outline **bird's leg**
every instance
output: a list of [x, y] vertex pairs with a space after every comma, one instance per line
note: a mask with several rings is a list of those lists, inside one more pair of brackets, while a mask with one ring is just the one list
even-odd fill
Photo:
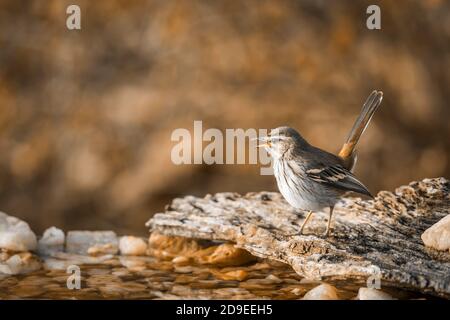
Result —
[[313, 212], [310, 210], [307, 215], [304, 222], [302, 224], [300, 230], [300, 235], [301, 235], [305, 226], [309, 220]]
[[331, 223], [332, 217], [334, 206], [331, 206], [329, 212], [329, 217], [326, 230], [324, 235], [327, 237], [329, 236]]

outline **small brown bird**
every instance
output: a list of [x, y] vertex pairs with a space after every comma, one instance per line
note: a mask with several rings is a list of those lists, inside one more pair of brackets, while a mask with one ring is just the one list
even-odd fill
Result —
[[381, 103], [383, 96], [382, 91], [373, 91], [367, 99], [346, 140], [338, 155], [332, 154], [311, 145], [294, 129], [287, 127], [281, 127], [271, 130], [268, 136], [258, 139], [264, 143], [258, 146], [264, 146], [273, 159], [274, 173], [280, 192], [291, 206], [303, 210], [309, 211], [300, 229], [300, 235], [311, 216], [313, 211], [318, 211], [329, 206], [329, 218], [325, 234], [329, 235], [331, 222], [334, 206], [346, 192], [351, 191], [374, 198], [369, 191], [352, 173], [357, 160], [357, 156], [355, 148], [361, 135], [365, 130], [375, 112]]

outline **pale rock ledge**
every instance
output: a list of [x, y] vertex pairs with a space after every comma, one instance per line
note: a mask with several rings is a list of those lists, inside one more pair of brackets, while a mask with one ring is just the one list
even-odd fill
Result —
[[36, 236], [27, 223], [15, 217], [6, 214], [0, 211], [0, 249], [4, 249], [18, 252], [31, 251], [36, 249], [37, 245], [37, 240]]
[[363, 200], [356, 198], [346, 198], [336, 206], [332, 237], [326, 238], [320, 236], [325, 230], [327, 213], [316, 213], [306, 229], [306, 235], [297, 235], [306, 213], [297, 211], [286, 203], [279, 193], [268, 192], [250, 193], [244, 196], [234, 193], [221, 193], [200, 198], [191, 196], [176, 199], [167, 207], [165, 212], [154, 215], [147, 223], [151, 231], [157, 231], [165, 235], [180, 236], [203, 239], [229, 241], [259, 257], [271, 259], [290, 264], [299, 275], [311, 279], [330, 281], [346, 279], [352, 279], [366, 282], [369, 277], [378, 277], [382, 286], [393, 286], [450, 298], [450, 253], [424, 247], [420, 234], [450, 213], [450, 182], [444, 178], [434, 178], [412, 183], [397, 189], [394, 193], [386, 191], [379, 192], [374, 200]]

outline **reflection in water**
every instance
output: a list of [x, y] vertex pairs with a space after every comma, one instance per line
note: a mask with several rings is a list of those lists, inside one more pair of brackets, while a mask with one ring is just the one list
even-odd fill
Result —
[[[153, 257], [115, 257], [98, 265], [81, 265], [81, 289], [68, 290], [67, 285], [67, 280], [70, 275], [65, 269], [59, 270], [53, 268], [61, 268], [65, 263], [55, 263], [55, 259], [46, 264], [47, 268], [26, 275], [12, 276], [0, 276], [0, 299], [21, 299], [25, 298], [42, 299], [298, 299], [302, 298], [307, 291], [318, 285], [317, 282], [306, 281], [297, 275], [289, 266], [264, 260], [260, 260], [244, 266], [223, 268], [192, 264], [186, 265], [178, 265], [168, 261], [163, 261]], [[362, 284], [341, 282], [337, 284], [339, 299], [352, 299], [356, 297], [358, 289]], [[403, 291], [386, 288], [382, 289], [399, 299], [421, 298], [425, 296], [419, 296]]]

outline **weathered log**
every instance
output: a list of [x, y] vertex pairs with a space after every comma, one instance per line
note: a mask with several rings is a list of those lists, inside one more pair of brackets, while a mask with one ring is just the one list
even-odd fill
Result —
[[440, 252], [425, 247], [420, 237], [423, 231], [450, 213], [450, 181], [443, 178], [435, 178], [411, 183], [407, 186], [400, 187], [394, 193], [386, 191], [379, 192], [374, 200], [363, 200], [359, 198], [346, 198], [335, 208], [332, 235], [327, 238], [321, 235], [325, 230], [328, 213], [322, 212], [316, 213], [304, 231], [305, 235], [298, 235], [299, 229], [306, 213], [294, 209], [287, 204], [279, 193], [268, 192], [250, 193], [244, 196], [233, 193], [221, 193], [200, 198], [191, 196], [176, 199], [166, 208], [166, 212], [156, 214], [147, 223], [151, 230], [165, 234], [204, 239], [221, 240], [234, 242], [240, 247], [259, 257], [273, 259], [290, 264], [299, 275], [309, 278], [329, 281], [346, 279], [365, 280], [369, 277], [380, 277], [381, 286], [393, 286], [450, 298], [450, 253]]

